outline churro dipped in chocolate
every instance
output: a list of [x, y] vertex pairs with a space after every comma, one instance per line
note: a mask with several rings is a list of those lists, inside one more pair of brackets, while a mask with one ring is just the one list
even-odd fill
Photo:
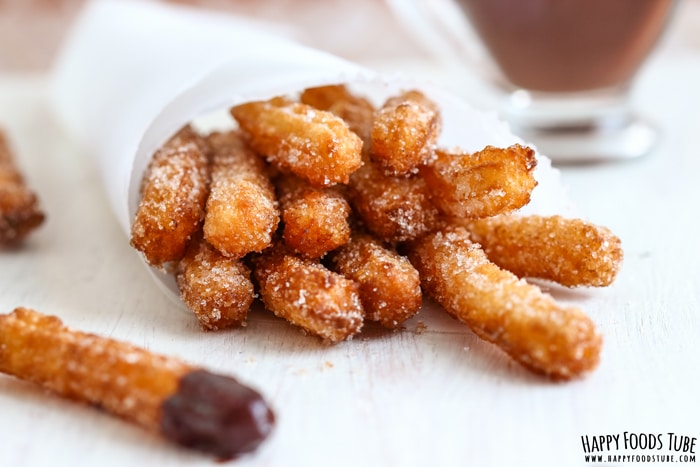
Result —
[[0, 245], [19, 242], [45, 221], [45, 214], [40, 210], [37, 195], [29, 189], [15, 161], [5, 135], [0, 130]]
[[109, 412], [141, 426], [183, 446], [206, 452], [225, 459], [253, 450], [268, 436], [275, 422], [273, 413], [259, 394], [230, 377], [215, 374], [177, 359], [155, 354], [130, 344], [67, 328], [56, 316], [48, 316], [26, 308], [17, 308], [12, 313], [0, 315], [0, 371], [40, 385], [64, 397], [102, 407]]

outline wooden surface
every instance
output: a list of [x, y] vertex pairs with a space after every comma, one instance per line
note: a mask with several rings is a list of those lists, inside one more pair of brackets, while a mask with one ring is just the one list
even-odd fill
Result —
[[[635, 162], [563, 168], [563, 177], [575, 202], [591, 220], [609, 226], [622, 238], [626, 254], [623, 270], [613, 287], [600, 290], [550, 290], [559, 299], [583, 307], [600, 327], [605, 341], [600, 368], [582, 380], [558, 385], [531, 375], [436, 308], [428, 306], [400, 332], [388, 332], [371, 326], [355, 340], [330, 347], [260, 310], [252, 312], [248, 328], [217, 333], [202, 333], [194, 318], [179, 310], [160, 292], [114, 220], [89, 157], [67, 138], [49, 112], [43, 75], [7, 74], [0, 76], [0, 123], [8, 132], [26, 176], [41, 198], [49, 220], [22, 248], [0, 250], [0, 312], [22, 305], [60, 316], [68, 325], [121, 339], [238, 377], [264, 393], [278, 414], [278, 426], [270, 439], [253, 455], [243, 457], [231, 465], [311, 465], [556, 466], [585, 465], [581, 436], [624, 433], [676, 433], [700, 438], [700, 338], [700, 214], [697, 205], [700, 200], [700, 149], [700, 50], [689, 48], [659, 53], [642, 74], [634, 95], [637, 106], [657, 122], [664, 136], [653, 153]], [[159, 438], [94, 409], [55, 398], [34, 386], [0, 375], [1, 466], [213, 465], [211, 458], [173, 447]], [[435, 67], [408, 62], [383, 64], [387, 69], [408, 68], [456, 89], [466, 82]], [[468, 98], [473, 89], [460, 88]]]

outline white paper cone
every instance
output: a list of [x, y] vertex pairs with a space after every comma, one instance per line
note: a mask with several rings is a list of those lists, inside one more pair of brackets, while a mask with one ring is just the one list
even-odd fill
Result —
[[[52, 100], [55, 111], [66, 127], [94, 155], [115, 215], [127, 235], [138, 204], [141, 178], [151, 156], [160, 145], [185, 124], [216, 111], [242, 102], [298, 92], [306, 87], [343, 82], [378, 103], [404, 89], [419, 88], [441, 107], [444, 127], [439, 144], [449, 147], [458, 146], [467, 150], [478, 150], [487, 145], [506, 146], [519, 141], [496, 116], [477, 111], [458, 98], [433, 86], [396, 77], [386, 77], [334, 56], [304, 47], [243, 21], [227, 16], [221, 16], [144, 1], [116, 0], [96, 0], [88, 5], [78, 19], [58, 59], [52, 78]], [[558, 176], [546, 158], [540, 157], [536, 174], [539, 182], [527, 211], [548, 214], [569, 210]], [[154, 271], [158, 282], [179, 302], [177, 290], [172, 277]]]

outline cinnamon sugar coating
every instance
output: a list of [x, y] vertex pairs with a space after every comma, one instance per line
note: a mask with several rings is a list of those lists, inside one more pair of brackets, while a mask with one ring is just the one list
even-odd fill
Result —
[[233, 258], [241, 258], [251, 252], [258, 252], [270, 245], [275, 230], [279, 221], [279, 214], [275, 192], [268, 175], [264, 162], [246, 145], [238, 132], [232, 131], [224, 133], [217, 132], [211, 134], [206, 138], [212, 149], [211, 168], [211, 189], [206, 204], [206, 211], [203, 228], [205, 239], [223, 254]]
[[187, 125], [163, 145], [154, 155], [144, 175], [141, 188], [141, 198], [131, 230], [131, 245], [142, 253], [148, 263], [154, 266], [162, 266], [166, 263], [176, 261], [183, 257], [188, 241], [197, 230], [204, 215], [205, 204], [209, 188], [208, 148], [204, 140]]
[[592, 321], [579, 309], [560, 305], [538, 288], [491, 263], [479, 246], [471, 241], [469, 232], [460, 226], [430, 234], [412, 243], [409, 252], [409, 259], [419, 271], [424, 292], [443, 306], [445, 310], [470, 327], [478, 336], [497, 345], [515, 360], [533, 371], [547, 375], [555, 379], [571, 379], [595, 368], [598, 364], [602, 340]]
[[336, 187], [324, 188], [315, 188], [299, 178], [289, 175], [282, 175], [276, 179], [276, 184], [279, 195], [283, 224], [283, 241], [292, 251], [309, 258], [320, 258], [330, 251], [348, 242], [350, 235], [350, 228], [348, 220], [350, 213], [350, 207], [344, 196]]
[[217, 330], [241, 325], [245, 322], [248, 311], [254, 299], [254, 289], [250, 276], [250, 269], [239, 259], [227, 258], [200, 237], [195, 237], [191, 242], [185, 256], [178, 264], [176, 278], [182, 300], [195, 315], [205, 330]]
[[507, 212], [520, 208], [530, 201], [530, 194], [537, 184], [533, 174], [537, 162], [534, 151], [530, 148], [516, 144], [507, 148], [498, 148], [489, 146], [472, 154], [464, 153], [451, 153], [441, 150], [436, 151], [436, 159], [428, 165], [421, 168], [421, 174], [429, 188], [433, 203], [446, 215], [473, 219], [491, 216]]
[[370, 231], [382, 241], [393, 242], [411, 240], [432, 230], [439, 220], [439, 212], [431, 201], [425, 181], [418, 176], [402, 177], [387, 175], [372, 162], [366, 164], [351, 177], [348, 192], [348, 198], [355, 212]]
[[422, 298], [419, 273], [407, 259], [369, 235], [353, 234], [352, 240], [333, 254], [331, 261], [333, 269], [359, 285], [360, 298], [368, 320], [377, 321], [387, 328], [396, 328], [419, 311], [422, 304]]
[[45, 216], [39, 206], [38, 196], [29, 188], [20, 171], [13, 156], [6, 137], [0, 130], [0, 245], [19, 242], [44, 222]]
[[284, 172], [291, 172], [317, 187], [331, 186], [337, 183], [347, 183], [350, 175], [361, 166], [362, 140], [348, 126], [342, 119], [328, 111], [319, 110], [311, 106], [281, 98], [276, 98], [266, 101], [251, 102], [239, 105], [231, 109], [231, 113], [247, 137], [252, 148], [266, 157], [268, 161]]
[[550, 280], [569, 287], [588, 286], [602, 287], [610, 285], [616, 277], [622, 263], [623, 253], [620, 239], [608, 229], [580, 219], [565, 218], [561, 216], [540, 216], [502, 215], [469, 222], [465, 224], [472, 236], [472, 240], [480, 244], [490, 260], [499, 266], [521, 277], [530, 277]]
[[253, 275], [258, 284], [261, 298], [266, 308], [281, 317], [309, 332], [333, 343], [348, 339], [359, 332], [362, 327], [364, 314], [359, 295], [357, 284], [332, 271], [315, 261], [301, 258], [288, 252], [281, 245], [268, 250], [253, 260]]
[[441, 128], [441, 119], [438, 106], [418, 90], [411, 90], [388, 99], [380, 109], [376, 112], [371, 135], [371, 158], [386, 174], [400, 176], [406, 175], [417, 172], [418, 167], [431, 161], [434, 157], [434, 151]]

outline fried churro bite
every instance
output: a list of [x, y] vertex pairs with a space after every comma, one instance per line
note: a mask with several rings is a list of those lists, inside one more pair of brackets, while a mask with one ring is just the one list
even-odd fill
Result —
[[212, 151], [211, 164], [211, 189], [206, 204], [206, 211], [203, 230], [205, 239], [223, 254], [233, 258], [240, 258], [251, 252], [258, 252], [270, 245], [279, 220], [279, 213], [274, 188], [269, 178], [265, 164], [246, 144], [238, 132], [232, 131], [224, 133], [216, 132], [206, 137]]
[[425, 181], [419, 177], [399, 177], [387, 175], [373, 163], [367, 163], [351, 177], [348, 192], [348, 198], [354, 211], [370, 231], [381, 240], [387, 242], [399, 242], [413, 239], [432, 230], [441, 216], [431, 201]]
[[16, 163], [5, 135], [0, 130], [0, 245], [20, 242], [31, 232], [43, 223], [45, 216], [39, 206], [38, 196], [29, 188]]
[[412, 90], [390, 98], [385, 103], [376, 113], [371, 134], [371, 159], [388, 174], [400, 176], [416, 173], [419, 166], [429, 163], [435, 156], [435, 147], [441, 128], [441, 120], [438, 106], [418, 90]]
[[142, 253], [148, 263], [154, 266], [163, 266], [167, 263], [177, 261], [183, 257], [189, 240], [198, 229], [204, 215], [209, 186], [208, 148], [205, 142], [190, 126], [186, 126], [163, 145], [154, 155], [144, 175], [141, 188], [141, 198], [131, 230], [131, 245]]
[[223, 255], [199, 236], [195, 236], [190, 243], [186, 255], [179, 262], [176, 271], [176, 278], [182, 300], [195, 315], [205, 330], [218, 330], [244, 324], [249, 309], [254, 299], [254, 289], [250, 276], [250, 269], [239, 259], [229, 258]]
[[315, 187], [331, 186], [337, 183], [347, 183], [350, 175], [361, 166], [362, 141], [358, 135], [351, 131], [346, 122], [330, 112], [317, 109], [309, 105], [278, 97], [267, 101], [252, 102], [239, 105], [231, 109], [231, 113], [247, 137], [252, 148], [266, 157], [268, 161], [284, 172], [290, 172], [306, 180]]
[[620, 239], [608, 229], [580, 219], [570, 219], [559, 216], [540, 216], [502, 215], [468, 222], [464, 225], [470, 232], [474, 241], [480, 244], [491, 261], [521, 277], [529, 277], [550, 280], [569, 287], [588, 286], [602, 287], [610, 285], [617, 275], [623, 259], [623, 252]]
[[0, 315], [0, 371], [37, 384], [69, 399], [101, 407], [110, 413], [137, 424], [178, 444], [226, 459], [254, 450], [270, 433], [274, 424], [274, 415], [260, 394], [231, 377], [215, 374], [177, 359], [157, 354], [127, 343], [75, 330], [64, 326], [60, 319], [25, 308], [17, 308], [12, 313]]
[[445, 310], [467, 325], [480, 337], [497, 345], [514, 359], [529, 369], [556, 379], [571, 379], [595, 368], [598, 363], [602, 340], [592, 321], [578, 308], [560, 305], [537, 287], [530, 284], [490, 262], [479, 246], [471, 241], [469, 232], [460, 226], [431, 233], [409, 245], [409, 259], [419, 271], [424, 292], [445, 308]]
[[289, 252], [280, 244], [253, 259], [253, 275], [259, 287], [259, 294], [266, 308], [275, 314], [300, 327], [308, 333], [316, 335], [329, 342], [334, 343], [351, 338], [362, 329], [364, 313], [358, 292], [357, 284], [336, 273], [329, 270], [319, 262], [299, 257]]
[[429, 188], [432, 201], [446, 215], [473, 219], [486, 217], [512, 211], [526, 205], [530, 200], [530, 195], [537, 183], [533, 174], [537, 162], [534, 151], [530, 148], [516, 144], [507, 148], [498, 148], [490, 146], [472, 154], [464, 153], [450, 153], [440, 150], [436, 152], [436, 159], [429, 164], [421, 168], [421, 174]]
[[359, 284], [359, 293], [366, 319], [372, 321], [376, 321], [388, 328], [397, 328], [407, 319], [415, 315], [422, 305], [422, 296], [418, 272], [407, 259], [369, 235], [356, 233], [349, 243], [340, 248], [331, 258], [332, 269]]
[[364, 146], [369, 147], [370, 143], [375, 109], [371, 102], [365, 98], [354, 94], [344, 85], [329, 85], [305, 89], [300, 96], [300, 101], [321, 110], [326, 110], [336, 115], [344, 120], [352, 131], [356, 133], [362, 139]]
[[276, 184], [279, 195], [283, 224], [283, 232], [282, 236], [285, 244], [294, 252], [311, 259], [320, 258], [330, 251], [346, 243], [350, 237], [350, 226], [348, 220], [351, 211], [348, 202], [337, 187], [321, 188], [314, 188], [304, 181], [291, 175], [282, 175], [276, 179]]

